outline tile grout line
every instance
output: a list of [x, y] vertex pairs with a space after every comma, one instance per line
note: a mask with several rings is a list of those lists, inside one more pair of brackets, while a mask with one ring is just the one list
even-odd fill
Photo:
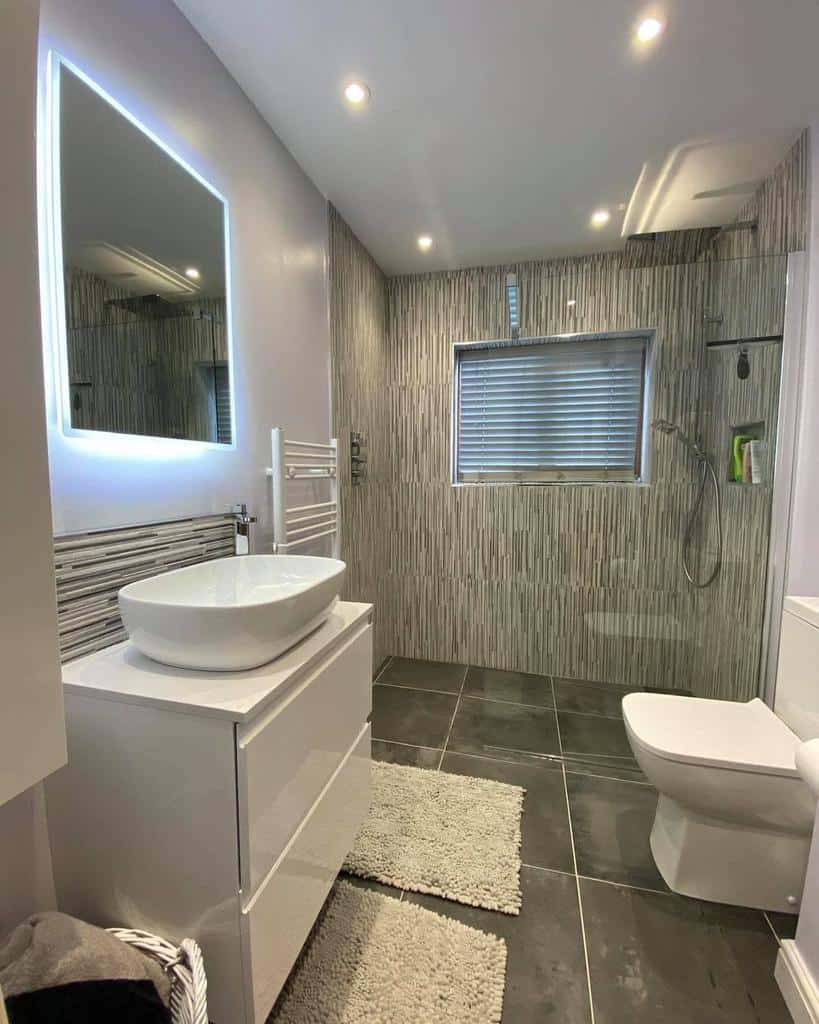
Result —
[[[598, 771], [583, 770], [582, 762], [567, 761], [558, 755], [542, 755], [542, 760], [518, 761], [510, 759], [460, 751], [446, 751], [460, 757], [478, 759], [490, 764], [494, 763], [538, 770], [559, 770], [565, 766], [567, 774], [572, 774], [609, 781], [628, 783], [653, 788], [650, 782], [639, 779], [630, 779], [615, 775], [600, 774], [607, 766], [592, 764], [588, 765]], [[405, 747], [412, 749], [440, 752], [441, 748], [436, 748], [372, 735], [372, 741]], [[538, 756], [529, 752], [521, 751], [527, 753], [533, 758]], [[617, 766], [608, 766], [617, 770]], [[626, 765], [622, 770], [628, 770]]]
[[637, 886], [637, 885], [584, 875], [578, 875], [578, 878], [582, 880], [637, 892], [653, 895], [675, 897], [677, 894], [670, 890], [653, 889], [646, 886]]
[[586, 966], [586, 983], [589, 994], [589, 1010], [590, 1024], [595, 1024], [595, 1001], [592, 992], [592, 973], [589, 963], [589, 944], [586, 937], [586, 920], [583, 910], [583, 896], [580, 892], [580, 878], [577, 872], [577, 855], [574, 848], [574, 829], [571, 823], [571, 808], [569, 804], [569, 791], [566, 782], [566, 769], [563, 767], [563, 792], [566, 798], [566, 811], [569, 821], [569, 839], [571, 843], [571, 859], [574, 866], [574, 882], [577, 892], [577, 911], [580, 921], [580, 936], [583, 941], [583, 955]]
[[[529, 705], [518, 700], [504, 700], [499, 697], [485, 697], [477, 693], [464, 693], [468, 700], [483, 700], [487, 703], [503, 703], [503, 705], [510, 705], [514, 708], [531, 708], [537, 711], [551, 711], [555, 710], [549, 705]], [[459, 690], [434, 690], [428, 687], [414, 686], [408, 686], [404, 683], [377, 683], [374, 679], [373, 686], [385, 686], [392, 690], [411, 690], [415, 693], [439, 693], [443, 696], [448, 697], [454, 696]], [[581, 715], [585, 718], [604, 718], [604, 715], [589, 715], [584, 712], [571, 712], [571, 714]], [[620, 719], [614, 719], [616, 723]]]
[[438, 752], [441, 748], [434, 748], [419, 744], [413, 744], [402, 741], [384, 739], [376, 736], [372, 737], [373, 742], [387, 743], [407, 747], [412, 749], [427, 750]]
[[574, 872], [567, 871], [561, 870], [563, 869], [550, 868], [543, 866], [522, 862], [520, 867], [539, 871], [557, 874], [567, 877], [574, 878], [576, 877]]
[[376, 685], [381, 677], [383, 675], [394, 659], [394, 656], [389, 656], [385, 661], [375, 677], [372, 682], [372, 685]]
[[[564, 766], [564, 753], [560, 728], [559, 718], [556, 699], [556, 694], [554, 686], [554, 679], [550, 676], [550, 684], [552, 692], [553, 708], [559, 749], [559, 753], [562, 769]], [[568, 796], [567, 798], [567, 811], [568, 809]]]
[[[577, 872], [577, 852], [574, 847], [574, 827], [571, 822], [571, 806], [569, 802], [569, 788], [566, 779], [566, 763], [561, 763], [560, 770], [563, 777], [563, 795], [566, 801], [566, 815], [568, 819], [569, 831], [569, 842], [571, 846], [571, 862], [574, 869], [574, 882], [577, 892], [577, 911], [580, 921], [580, 936], [583, 941], [583, 955], [586, 966], [586, 983], [589, 993], [589, 1008], [590, 1024], [595, 1024], [595, 1001], [592, 992], [592, 974], [589, 964], [589, 944], [586, 939], [586, 923], [583, 910], [583, 896], [580, 892], [580, 878]], [[561, 759], [563, 755], [563, 741], [560, 734], [560, 720], [557, 713], [557, 700], [555, 706], [555, 724], [557, 728], [557, 738]], [[553, 677], [552, 682], [552, 696], [555, 697], [555, 682]]]
[[467, 664], [464, 670], [464, 674], [448, 729], [441, 751], [441, 755], [438, 763], [437, 770], [440, 771], [443, 760], [447, 750], [448, 743], [450, 739], [451, 733], [460, 704], [463, 690], [470, 666]]
[[[496, 697], [489, 697], [476, 693], [467, 693], [462, 695], [468, 698], [487, 702], [496, 703], [540, 710], [558, 710], [553, 689], [552, 705], [533, 704], [525, 702], [508, 700]], [[398, 682], [390, 683], [378, 681], [387, 669], [387, 664], [373, 681], [373, 684], [396, 689], [408, 690], [420, 693], [434, 693], [447, 696], [453, 696], [456, 691], [414, 686], [407, 683]], [[613, 721], [623, 721], [622, 716], [614, 715], [608, 715], [598, 712], [582, 711], [561, 709], [564, 714], [587, 718], [603, 719]]]
[[[653, 895], [668, 896], [676, 896], [672, 891], [655, 889], [596, 877], [578, 874], [577, 877], [582, 880]], [[542, 872], [558, 874], [574, 878], [575, 873], [539, 865], [522, 862], [522, 867]]]
[[779, 935], [770, 918], [767, 911], [762, 911], [762, 914], [769, 927], [774, 938], [777, 943], [777, 945], [781, 946], [783, 940]]
[[567, 767], [563, 764], [566, 768], [567, 774], [574, 774], [606, 781], [612, 781], [638, 785], [654, 789], [652, 785], [649, 781], [643, 781], [639, 779], [631, 779], [608, 775], [597, 774], [593, 772], [585, 772], [581, 770], [572, 768], [571, 766]]

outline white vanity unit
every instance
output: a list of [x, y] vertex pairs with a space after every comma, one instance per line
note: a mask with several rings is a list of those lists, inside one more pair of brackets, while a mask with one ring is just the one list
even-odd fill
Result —
[[264, 1024], [370, 805], [371, 605], [340, 602], [321, 627], [276, 661], [248, 671], [219, 673], [167, 667], [152, 661], [125, 642], [64, 667], [69, 764], [47, 782], [47, 799], [58, 899], [61, 910], [96, 923], [144, 928], [173, 940], [192, 935], [204, 949], [210, 1017], [214, 1024]]

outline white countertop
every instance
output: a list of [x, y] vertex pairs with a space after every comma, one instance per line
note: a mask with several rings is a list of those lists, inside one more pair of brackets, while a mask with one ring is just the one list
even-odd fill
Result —
[[69, 694], [98, 697], [245, 722], [256, 715], [285, 689], [306, 675], [347, 634], [351, 633], [371, 618], [372, 604], [339, 602], [327, 620], [314, 632], [276, 660], [252, 670], [237, 672], [209, 672], [172, 668], [151, 660], [138, 651], [127, 641], [64, 665], [62, 673], [65, 692]]

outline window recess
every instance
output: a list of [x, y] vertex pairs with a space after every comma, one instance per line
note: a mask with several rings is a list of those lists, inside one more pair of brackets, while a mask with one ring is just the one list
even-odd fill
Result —
[[461, 345], [455, 347], [453, 481], [460, 483], [510, 482], [639, 481], [642, 473], [645, 424], [648, 335], [618, 336], [582, 336], [576, 339], [537, 339], [532, 341]]

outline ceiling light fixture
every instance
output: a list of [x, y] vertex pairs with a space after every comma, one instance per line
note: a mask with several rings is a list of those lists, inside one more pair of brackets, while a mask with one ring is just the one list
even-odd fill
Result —
[[610, 212], [606, 209], [598, 209], [591, 215], [591, 223], [594, 228], [603, 228], [610, 220]]
[[368, 86], [362, 82], [358, 81], [352, 81], [344, 88], [344, 94], [345, 98], [350, 105], [354, 107], [360, 107], [366, 104], [369, 99], [371, 94]]
[[567, 306], [569, 307], [573, 307], [577, 304], [575, 299], [569, 299], [567, 302]]
[[418, 237], [417, 242], [418, 248], [423, 252], [428, 252], [432, 248], [433, 240], [431, 236], [427, 235], [422, 235]]
[[661, 21], [653, 17], [647, 17], [641, 21], [637, 29], [637, 40], [641, 43], [647, 43], [652, 41], [660, 35], [664, 27]]
[[185, 271], [185, 276], [192, 280], [199, 280], [200, 276], [200, 273], [198, 269], [194, 267], [188, 267]]

